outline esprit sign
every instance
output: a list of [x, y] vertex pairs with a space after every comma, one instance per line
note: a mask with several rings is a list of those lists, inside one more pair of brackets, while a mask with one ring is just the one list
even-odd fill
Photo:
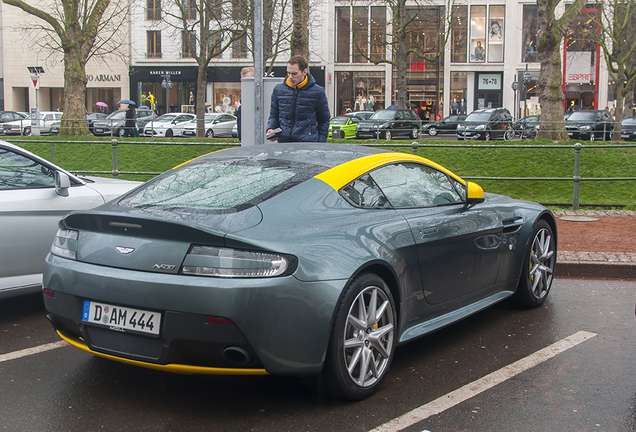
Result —
[[568, 52], [566, 58], [566, 70], [565, 81], [568, 83], [589, 83], [595, 80], [595, 75], [593, 71], [591, 52]]

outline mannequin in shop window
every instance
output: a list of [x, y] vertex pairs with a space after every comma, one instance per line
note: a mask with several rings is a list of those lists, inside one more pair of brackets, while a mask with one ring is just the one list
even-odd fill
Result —
[[451, 110], [450, 114], [452, 115], [456, 115], [458, 114], [459, 106], [457, 103], [456, 99], [453, 99], [453, 102], [451, 106]]
[[458, 114], [461, 115], [466, 115], [466, 104], [464, 99], [462, 98], [460, 103], [459, 106]]

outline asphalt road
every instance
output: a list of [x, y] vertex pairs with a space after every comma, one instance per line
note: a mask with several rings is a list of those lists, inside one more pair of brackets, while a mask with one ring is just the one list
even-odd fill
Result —
[[557, 279], [546, 305], [534, 310], [520, 310], [505, 302], [438, 332], [398, 348], [392, 367], [380, 391], [369, 399], [355, 403], [322, 398], [306, 390], [298, 379], [279, 377], [239, 377], [183, 376], [147, 370], [96, 358], [60, 342], [46, 318], [38, 295], [0, 301], [0, 430], [15, 431], [234, 431], [434, 431], [595, 431], [630, 432], [636, 430], [636, 405], [635, 306], [636, 281], [612, 281]]

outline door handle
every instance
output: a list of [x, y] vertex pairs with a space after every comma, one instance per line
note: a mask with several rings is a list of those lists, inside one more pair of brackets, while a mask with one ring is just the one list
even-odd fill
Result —
[[422, 238], [426, 237], [427, 236], [433, 235], [438, 233], [438, 228], [436, 227], [427, 227], [429, 228], [420, 229], [419, 232]]

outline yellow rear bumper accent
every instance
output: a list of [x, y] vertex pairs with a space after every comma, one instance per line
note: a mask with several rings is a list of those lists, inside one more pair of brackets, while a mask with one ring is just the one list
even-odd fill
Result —
[[229, 375], [269, 375], [265, 369], [246, 369], [224, 368], [218, 368], [198, 366], [193, 366], [178, 364], [172, 364], [162, 365], [127, 359], [114, 356], [93, 351], [81, 340], [64, 335], [58, 330], [57, 332], [60, 337], [71, 345], [77, 348], [94, 355], [108, 359], [136, 366], [168, 372], [183, 374]]
[[363, 174], [378, 167], [393, 163], [411, 161], [426, 164], [447, 174], [465, 185], [465, 181], [450, 171], [438, 164], [422, 157], [405, 153], [391, 152], [393, 153], [382, 153], [363, 157], [340, 165], [323, 172], [314, 177], [323, 181], [336, 190], [338, 190]]

